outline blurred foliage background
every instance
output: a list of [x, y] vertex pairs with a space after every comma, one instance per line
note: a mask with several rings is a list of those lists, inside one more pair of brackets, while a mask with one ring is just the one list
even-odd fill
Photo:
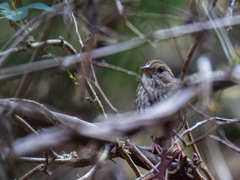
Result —
[[[80, 91], [81, 87], [76, 87], [70, 78], [66, 70], [58, 69], [47, 69], [42, 71], [31, 73], [32, 80], [23, 98], [33, 100], [43, 104], [51, 110], [78, 117], [93, 123], [98, 114], [94, 105], [85, 99], [89, 95], [84, 91]], [[76, 1], [77, 6], [73, 9], [77, 21], [80, 34], [84, 42], [90, 31], [95, 31], [95, 48], [106, 46], [129, 40], [137, 36], [133, 31], [126, 26], [123, 19], [118, 12], [114, 1], [102, 0], [83, 0], [81, 1]], [[141, 32], [150, 39], [153, 32], [160, 29], [164, 29], [188, 23], [190, 18], [194, 22], [191, 10], [194, 9], [194, 1], [190, 0], [121, 0], [122, 3], [126, 10], [128, 20]], [[194, 41], [194, 35], [187, 35], [169, 39], [157, 43], [157, 47], [153, 47], [148, 44], [140, 47], [95, 60], [99, 61], [103, 61], [141, 74], [140, 67], [145, 64], [148, 60], [159, 59], [167, 63], [171, 68], [175, 76], [179, 77], [183, 63], [186, 57], [188, 52]], [[136, 77], [114, 70], [94, 66], [99, 84], [106, 95], [112, 103], [120, 112], [124, 112], [134, 110], [135, 91], [139, 82]], [[79, 53], [81, 49], [75, 30], [73, 23], [66, 12], [55, 17], [47, 19], [31, 34], [37, 42], [47, 25], [49, 30], [45, 31], [44, 39], [58, 39], [60, 36], [74, 46]], [[218, 38], [213, 29], [204, 35], [204, 41], [199, 44], [193, 56], [188, 68], [187, 74], [191, 74], [197, 72], [196, 61], [199, 56], [206, 53], [210, 56], [213, 70], [226, 69], [230, 67]], [[210, 116], [218, 116], [228, 118], [240, 118], [240, 96], [239, 85], [214, 94], [213, 93], [207, 112]], [[240, 164], [240, 158], [238, 153], [221, 144], [209, 139], [197, 143], [201, 153], [214, 176], [218, 178], [215, 173], [214, 162], [209, 156], [210, 147], [206, 144], [214, 144], [219, 147], [219, 150], [224, 157], [225, 163], [228, 167], [233, 179], [237, 179], [240, 175], [238, 168]], [[114, 169], [111, 173], [119, 173], [120, 179], [134, 179], [135, 177], [130, 168], [123, 160], [116, 160], [116, 164], [110, 161], [105, 165], [95, 177], [95, 179], [99, 179], [110, 166]], [[10, 98], [14, 97], [22, 76], [0, 80], [0, 98]], [[30, 49], [29, 50], [11, 54], [4, 62], [3, 67], [9, 67], [29, 62], [34, 50]], [[36, 165], [34, 164], [9, 164], [5, 163], [6, 174], [9, 179], [19, 178]], [[55, 178], [54, 176], [48, 179], [76, 179], [76, 174], [82, 175], [86, 173], [89, 168], [73, 169], [52, 165], [49, 169], [56, 169], [63, 174]], [[0, 19], [0, 50], [13, 36], [16, 32], [10, 25], [8, 19]], [[232, 124], [224, 127], [226, 135], [235, 145], [240, 146], [240, 125]], [[239, 26], [234, 26], [232, 30], [228, 35], [236, 51], [239, 52], [240, 32]], [[48, 46], [42, 53], [42, 55], [50, 53], [56, 57], [61, 56], [65, 56], [70, 54], [67, 50], [60, 47]], [[223, 16], [230, 2], [226, 0], [218, 0], [216, 7], [219, 17]], [[150, 141], [146, 143], [145, 133], [134, 135], [134, 140], [137, 145], [150, 145]], [[78, 149], [83, 153], [88, 154], [88, 148], [81, 147], [64, 147], [56, 150], [60, 153], [63, 151], [68, 152]], [[203, 119], [194, 112], [189, 111], [188, 121], [191, 127], [198, 121]], [[16, 125], [13, 129], [12, 139], [25, 136], [27, 133]], [[96, 91], [107, 113], [114, 113], [97, 90]], [[30, 20], [38, 15], [41, 11], [32, 9], [26, 19]], [[41, 0], [37, 1], [50, 6], [58, 3], [58, 1]], [[208, 128], [204, 126], [200, 131], [194, 132], [194, 136], [199, 136]], [[38, 179], [44, 176], [44, 173], [39, 173], [30, 179]], [[23, 0], [23, 6], [30, 5], [34, 1], [27, 0]], [[77, 70], [74, 66], [68, 69], [73, 75]], [[191, 157], [191, 148], [185, 152]], [[37, 156], [41, 157], [44, 155], [40, 154]], [[234, 13], [238, 14], [238, 9]], [[6, 2], [1, 0], [0, 3]], [[111, 177], [110, 171], [108, 176]], [[41, 60], [40, 56], [37, 60]]]

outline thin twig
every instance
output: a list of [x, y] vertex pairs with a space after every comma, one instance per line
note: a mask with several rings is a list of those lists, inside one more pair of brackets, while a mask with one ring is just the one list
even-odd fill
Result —
[[213, 139], [222, 143], [223, 144], [224, 144], [235, 151], [239, 153], [240, 153], [240, 148], [236, 146], [230, 142], [225, 140], [213, 135], [209, 135], [209, 137]]
[[[58, 58], [59, 63], [58, 61], [57, 63], [55, 59], [48, 59], [40, 62], [36, 62], [28, 64], [16, 66], [8, 75], [0, 78], [1, 79], [5, 77], [11, 77], [22, 74], [22, 73], [31, 72], [38, 70], [49, 68], [57, 67], [62, 63], [62, 67], [67, 67], [78, 62], [82, 61], [81, 57], [72, 56], [68, 56], [66, 57]], [[157, 37], [155, 37], [155, 39], [162, 40], [166, 39], [170, 37], [174, 37], [181, 36], [185, 34], [193, 33], [201, 31], [207, 29], [216, 28], [208, 21], [204, 21], [206, 22], [201, 22], [195, 23], [179, 26], [176, 28], [171, 28], [158, 31], [155, 32], [155, 35], [160, 35]], [[137, 39], [133, 39], [129, 41], [120, 43], [115, 45], [105, 47], [92, 50], [91, 55], [93, 59], [102, 57], [119, 52], [120, 52], [134, 48], [139, 46], [145, 44], [145, 42], [138, 38]], [[233, 16], [228, 23], [223, 19], [219, 19], [221, 22], [223, 26], [228, 25], [234, 25], [239, 24], [240, 15], [236, 16]], [[10, 68], [3, 68], [0, 72], [1, 75], [6, 73], [5, 71], [9, 69]], [[81, 55], [85, 56], [83, 54], [83, 53]], [[17, 69], [15, 68], [20, 67]]]
[[134, 143], [132, 143], [130, 139], [129, 139], [131, 143], [132, 148], [133, 146], [133, 151], [136, 156], [150, 169], [154, 169], [154, 171], [159, 172], [157, 168], [148, 160], [140, 150], [136, 147]]
[[16, 119], [15, 119], [18, 125], [23, 128], [26, 132], [30, 133], [34, 133], [34, 134], [38, 135], [38, 134], [27, 122], [17, 115], [15, 115]]
[[49, 45], [55, 46], [64, 47], [72, 54], [76, 54], [77, 52], [73, 46], [67, 41], [60, 38], [61, 39], [50, 39], [45, 41], [30, 43], [26, 46], [28, 47], [22, 47], [22, 46], [14, 48], [8, 49], [5, 51], [0, 52], [0, 57], [6, 54], [10, 54], [22, 51], [25, 51], [29, 49], [34, 49]]
[[[214, 29], [218, 37], [223, 49], [226, 56], [228, 60], [231, 64], [236, 62], [240, 60], [239, 59], [236, 54], [233, 47], [231, 42], [228, 36], [227, 35], [226, 31], [222, 25], [222, 24], [217, 15], [214, 9], [212, 7], [212, 12], [211, 14], [207, 12], [207, 10], [205, 6], [203, 6], [203, 10], [204, 10], [210, 22], [215, 26], [217, 26]], [[228, 19], [226, 18], [225, 18], [226, 20]], [[210, 6], [211, 8], [211, 3]]]
[[[202, 170], [207, 177], [208, 180], [214, 180], [214, 179], [207, 167], [205, 165], [201, 156], [195, 143], [192, 143], [192, 147], [195, 154], [196, 153], [200, 161], [201, 162], [202, 162], [200, 165], [201, 170]], [[195, 142], [193, 137], [190, 131], [188, 134], [188, 137], [191, 142]], [[185, 129], [188, 130], [189, 128], [188, 122], [186, 120], [185, 125]]]
[[184, 62], [184, 64], [181, 71], [180, 79], [183, 80], [184, 76], [185, 76], [188, 65], [194, 52], [195, 51], [198, 44], [198, 42], [196, 39], [193, 45], [192, 45], [190, 49]]
[[156, 47], [156, 43], [153, 42], [149, 39], [141, 32], [129, 21], [127, 17], [124, 13], [124, 7], [121, 3], [120, 0], [115, 0], [117, 8], [119, 12], [119, 13], [123, 18], [125, 23], [128, 27], [130, 29], [136, 34], [143, 40], [149, 43], [151, 46]]
[[106, 119], [107, 119], [107, 115], [106, 114], [103, 106], [97, 95], [92, 86], [89, 82], [90, 81], [86, 80], [85, 86], [91, 98], [94, 103], [94, 104], [98, 110], [99, 112], [99, 113], [103, 114]]
[[102, 90], [98, 82], [95, 72], [95, 70], [94, 70], [92, 62], [90, 62], [90, 64], [93, 76], [95, 83], [95, 85], [98, 89], [101, 94], [105, 100], [115, 113], [118, 113], [118, 111], [112, 104], [106, 96], [104, 92]]
[[[75, 168], [78, 167], [85, 167], [91, 165], [93, 161], [93, 157], [91, 155], [90, 157], [78, 158], [67, 157], [67, 158], [52, 159], [48, 159], [48, 161], [49, 165], [56, 164], [61, 164], [66, 166]], [[29, 163], [45, 163], [46, 159], [44, 158], [26, 157], [20, 157], [16, 159], [18, 162]]]
[[206, 119], [210, 119], [210, 116], [207, 115], [201, 111], [200, 111], [191, 104], [189, 103], [188, 105], [195, 111], [199, 114]]
[[48, 157], [49, 157], [48, 154], [48, 150], [47, 148], [44, 152], [45, 156], [45, 161], [44, 166], [45, 164], [43, 171], [43, 172], [47, 173], [48, 172], [47, 168], [49, 164]]
[[[79, 43], [83, 49], [84, 45], [82, 39], [78, 30], [78, 27], [75, 16], [74, 15], [72, 10], [70, 10], [70, 13], [72, 17], [74, 23], [75, 29], [79, 42]], [[68, 4], [70, 6], [67, 1], [68, 0], [65, 0], [66, 4]]]
[[[17, 98], [24, 98], [24, 96], [26, 93], [28, 89], [28, 88], [30, 85], [32, 78], [33, 77], [28, 74], [30, 73], [25, 73], [27, 74], [24, 74], [20, 81], [20, 82], [17, 89], [14, 97]], [[40, 47], [36, 49], [35, 49], [33, 53], [29, 62], [34, 62], [38, 57], [41, 52], [42, 52], [43, 48], [44, 47]]]
[[[201, 111], [200, 111], [192, 105], [189, 103], [189, 106], [200, 115], [206, 119], [207, 119], [211, 120], [212, 118], [206, 114]], [[229, 142], [229, 141], [221, 131], [219, 128], [217, 130], [221, 137], [227, 142]], [[215, 125], [216, 127], [216, 123], [213, 121], [212, 122], [214, 126]]]
[[[22, 127], [23, 129], [29, 133], [33, 133], [37, 135], [39, 134], [27, 123], [27, 122], [17, 115], [14, 116], [16, 117], [15, 120], [17, 121], [18, 125]], [[50, 148], [49, 151], [48, 150], [50, 156], [55, 159], [60, 158], [60, 156]]]
[[[171, 20], [180, 21], [184, 21], [188, 20], [186, 18], [175, 15], [169, 14], [163, 14], [151, 13], [147, 13], [142, 11], [138, 13], [126, 13], [127, 16], [133, 16], [137, 17], [135, 16], [143, 17], [158, 18], [166, 19]], [[188, 16], [186, 13], [186, 17]]]
[[101, 156], [100, 158], [91, 170], [86, 174], [77, 180], [85, 180], [91, 176], [92, 176], [93, 173], [100, 167], [107, 157], [109, 153], [110, 149], [110, 144], [106, 144], [108, 145], [105, 145], [105, 147], [104, 151]]
[[[26, 93], [31, 82], [32, 78], [27, 72], [22, 78], [15, 94], [15, 98], [23, 98]], [[46, 40], [49, 33], [49, 31], [53, 23], [52, 24], [52, 19], [45, 24], [43, 31], [43, 35], [39, 41], [44, 40]], [[40, 55], [44, 49], [44, 46], [40, 46], [35, 49], [29, 62], [33, 62], [37, 60], [37, 59]], [[67, 46], [66, 44], [67, 49], [71, 50], [74, 49], [68, 42], [66, 42]], [[64, 44], [63, 40], [64, 39], [60, 38], [61, 42], [61, 46], [65, 45]], [[54, 0], [52, 4], [53, 6], [56, 2], [56, 0]], [[30, 45], [29, 45], [30, 47], [32, 46]]]
[[111, 69], [122, 72], [126, 73], [126, 74], [135, 76], [139, 78], [140, 78], [139, 74], [129, 70], [116, 66], [113, 65], [108, 63], [95, 61], [92, 61], [92, 64], [96, 66], [103, 67]]
[[37, 166], [23, 176], [18, 180], [26, 180], [33, 176], [35, 174], [40, 171], [43, 171], [44, 166], [45, 165], [41, 164]]
[[[57, 45], [63, 47], [63, 46], [67, 47], [67, 48], [71, 53], [75, 53], [76, 52], [72, 45], [62, 39], [58, 39], [60, 40], [48, 40], [44, 42], [40, 42], [29, 44], [29, 47], [32, 48], [36, 48], [29, 62], [31, 63], [35, 61], [43, 49], [44, 46], [48, 44], [49, 45]], [[28, 74], [30, 73], [26, 73], [22, 78], [19, 85], [17, 90], [15, 94], [15, 98], [23, 98], [31, 82], [32, 77]]]
[[[238, 151], [238, 147], [237, 147], [230, 142], [223, 133], [224, 132], [221, 132], [220, 128], [221, 127], [217, 128], [217, 130], [219, 134], [222, 138], [221, 140], [220, 138], [215, 136], [209, 135], [209, 137], [214, 138], [216, 137], [215, 141], [216, 140], [218, 140], [224, 144], [228, 144], [229, 147], [237, 151]], [[189, 106], [199, 114], [203, 117], [207, 119], [211, 120], [214, 126], [217, 126], [216, 122], [214, 120], [218, 118], [213, 118], [212, 116], [212, 118], [204, 113], [195, 108], [194, 106], [189, 103]], [[189, 128], [188, 130], [190, 130]]]
[[128, 151], [122, 147], [122, 151], [120, 151], [122, 156], [123, 156], [123, 157], [127, 162], [132, 169], [135, 174], [137, 177], [141, 177], [142, 175], [140, 171], [134, 162], [128, 154]]
[[[154, 174], [154, 169], [152, 169], [150, 170], [144, 174], [140, 177], [135, 179], [136, 180], [145, 180], [145, 177], [149, 175], [153, 176]], [[161, 161], [159, 162], [155, 165], [156, 168], [160, 165]]]
[[[233, 14], [233, 8], [235, 4], [235, 0], [231, 0], [228, 8], [226, 12], [225, 16], [227, 19], [231, 19]], [[232, 26], [226, 26], [225, 28], [227, 33], [232, 30]]]
[[180, 50], [178, 41], [177, 41], [176, 37], [171, 38], [173, 39], [175, 48], [177, 52], [177, 54], [180, 60], [181, 64], [185, 63], [184, 62], [184, 59], [183, 58]]
[[[195, 52], [196, 48], [198, 44], [198, 39], [196, 38], [187, 55], [186, 60], [185, 58], [184, 64], [181, 71], [180, 79], [183, 80], [184, 76], [185, 76], [187, 68], [194, 52]], [[214, 2], [213, 0], [212, 7], [215, 7], [217, 0], [215, 0]], [[208, 11], [210, 13], [212, 11], [211, 7]]]
[[[189, 24], [187, 24], [167, 29], [162, 29], [154, 32], [153, 35], [154, 40], [157, 41], [163, 40], [174, 37], [182, 36], [184, 35], [212, 29], [218, 27], [223, 27], [231, 25], [237, 25], [240, 23], [239, 18], [240, 20], [240, 15], [235, 15], [228, 21], [227, 22], [225, 18], [217, 19], [222, 23], [220, 24], [213, 24], [209, 21], [197, 22]], [[135, 38], [129, 41], [120, 43], [115, 45], [109, 46], [103, 48], [99, 48], [103, 51], [100, 57], [100, 55], [99, 55], [95, 57], [94, 55], [93, 58], [98, 58], [113, 54], [127, 50], [137, 47], [146, 43], [147, 42], [145, 42], [139, 38]], [[12, 49], [14, 50], [10, 52], [8, 50], [0, 53], [0, 56], [7, 55], [12, 52], [15, 52], [16, 49]], [[216, 20], [212, 20], [215, 21], [217, 21]]]
[[221, 128], [220, 130], [220, 126], [217, 130], [222, 139], [229, 143], [231, 143], [226, 137], [224, 134], [224, 131], [223, 133]]
[[[56, 164], [61, 164], [66, 166], [69, 167], [77, 168], [78, 167], [86, 167], [92, 165], [92, 164], [94, 161], [95, 156], [91, 156], [80, 158], [75, 158], [68, 154], [61, 155], [61, 158], [57, 159], [50, 159], [49, 157], [48, 161], [49, 165]], [[37, 164], [43, 163], [46, 161], [45, 158], [27, 157], [19, 157], [15, 160], [22, 163], [39, 163]], [[158, 158], [161, 159], [158, 156], [151, 153], [153, 148], [145, 146], [140, 146], [141, 150], [150, 152], [148, 158], [151, 158], [155, 160]], [[118, 151], [111, 151], [111, 153], [109, 157], [107, 158], [111, 159], [119, 157], [121, 157], [121, 154], [119, 153], [120, 149], [116, 150]], [[132, 148], [129, 148], [129, 149], [132, 154]], [[171, 151], [170, 154], [172, 153]], [[143, 163], [142, 166], [144, 165]]]
[[[210, 117], [210, 118], [197, 122], [195, 125], [190, 128], [189, 128], [184, 131], [183, 132], [181, 135], [181, 137], [183, 137], [187, 134], [191, 132], [198, 127], [210, 121], [212, 122], [215, 127], [216, 125], [216, 128], [220, 128], [218, 127], [220, 126], [233, 123], [239, 123], [240, 121], [240, 119], [230, 119], [224, 118], [214, 117]], [[222, 134], [221, 132], [220, 134]]]

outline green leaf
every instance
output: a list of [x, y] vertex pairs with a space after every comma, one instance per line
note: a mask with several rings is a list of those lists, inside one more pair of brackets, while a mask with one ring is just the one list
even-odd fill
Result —
[[54, 9], [42, 3], [33, 3], [35, 4], [31, 4], [27, 6], [26, 7], [30, 9], [30, 8], [33, 9], [37, 9], [49, 11], [54, 11]]
[[69, 75], [70, 79], [71, 78], [74, 76], [69, 72], [71, 71], [66, 70]]
[[[10, 10], [12, 11], [7, 10], [3, 10], [1, 11], [4, 15], [5, 17], [13, 21], [19, 21], [21, 19], [23, 19], [27, 16], [28, 12], [28, 8], [25, 7], [17, 9], [18, 13], [18, 15], [17, 14], [15, 10]], [[20, 17], [20, 19], [18, 18]], [[18, 16], [19, 15], [19, 17]]]
[[[37, 3], [31, 4], [27, 6], [20, 8], [17, 9], [17, 12], [14, 10], [10, 10], [8, 3], [2, 3], [1, 5], [0, 3], [0, 7], [1, 8], [5, 10], [1, 10], [1, 11], [5, 17], [13, 21], [18, 21], [23, 19], [27, 16], [28, 12], [28, 9], [37, 9], [49, 11], [53, 11], [55, 10], [50, 7], [42, 3]], [[18, 14], [16, 13], [18, 12]], [[20, 16], [20, 20], [19, 18]]]
[[6, 10], [10, 10], [9, 4], [6, 2], [5, 3], [1, 3], [0, 5], [0, 9]]

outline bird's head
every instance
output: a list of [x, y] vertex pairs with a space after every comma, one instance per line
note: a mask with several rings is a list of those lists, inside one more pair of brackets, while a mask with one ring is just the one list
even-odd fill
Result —
[[156, 81], [160, 81], [166, 84], [170, 83], [171, 82], [175, 81], [175, 78], [171, 70], [168, 65], [163, 62], [159, 60], [150, 60], [146, 65], [141, 68], [143, 72], [146, 77], [152, 79]]

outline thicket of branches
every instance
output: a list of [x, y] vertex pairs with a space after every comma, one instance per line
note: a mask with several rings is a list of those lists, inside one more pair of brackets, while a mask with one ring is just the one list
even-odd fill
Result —
[[[239, 178], [239, 117], [240, 93], [238, 84], [240, 83], [239, 32], [240, 16], [238, 12], [239, 6], [238, 1], [209, 0], [195, 0], [173, 1], [156, 0], [152, 1], [134, 0], [97, 1], [89, 0], [42, 1], [41, 4], [33, 4], [29, 1], [16, 0], [0, 5], [1, 18], [0, 53], [0, 165], [0, 179], [100, 179], [193, 179], [197, 180], [234, 179]], [[160, 59], [169, 65], [180, 82], [181, 88], [173, 96], [140, 114], [134, 108], [135, 91], [141, 74], [139, 67], [152, 59]], [[149, 136], [141, 129], [156, 126], [164, 126], [164, 122], [172, 121], [179, 111], [184, 111], [186, 120], [183, 130], [178, 133], [171, 148], [163, 148], [163, 154], [152, 153]], [[40, 9], [44, 11], [29, 10], [32, 8]], [[182, 148], [176, 150], [178, 144]]]

